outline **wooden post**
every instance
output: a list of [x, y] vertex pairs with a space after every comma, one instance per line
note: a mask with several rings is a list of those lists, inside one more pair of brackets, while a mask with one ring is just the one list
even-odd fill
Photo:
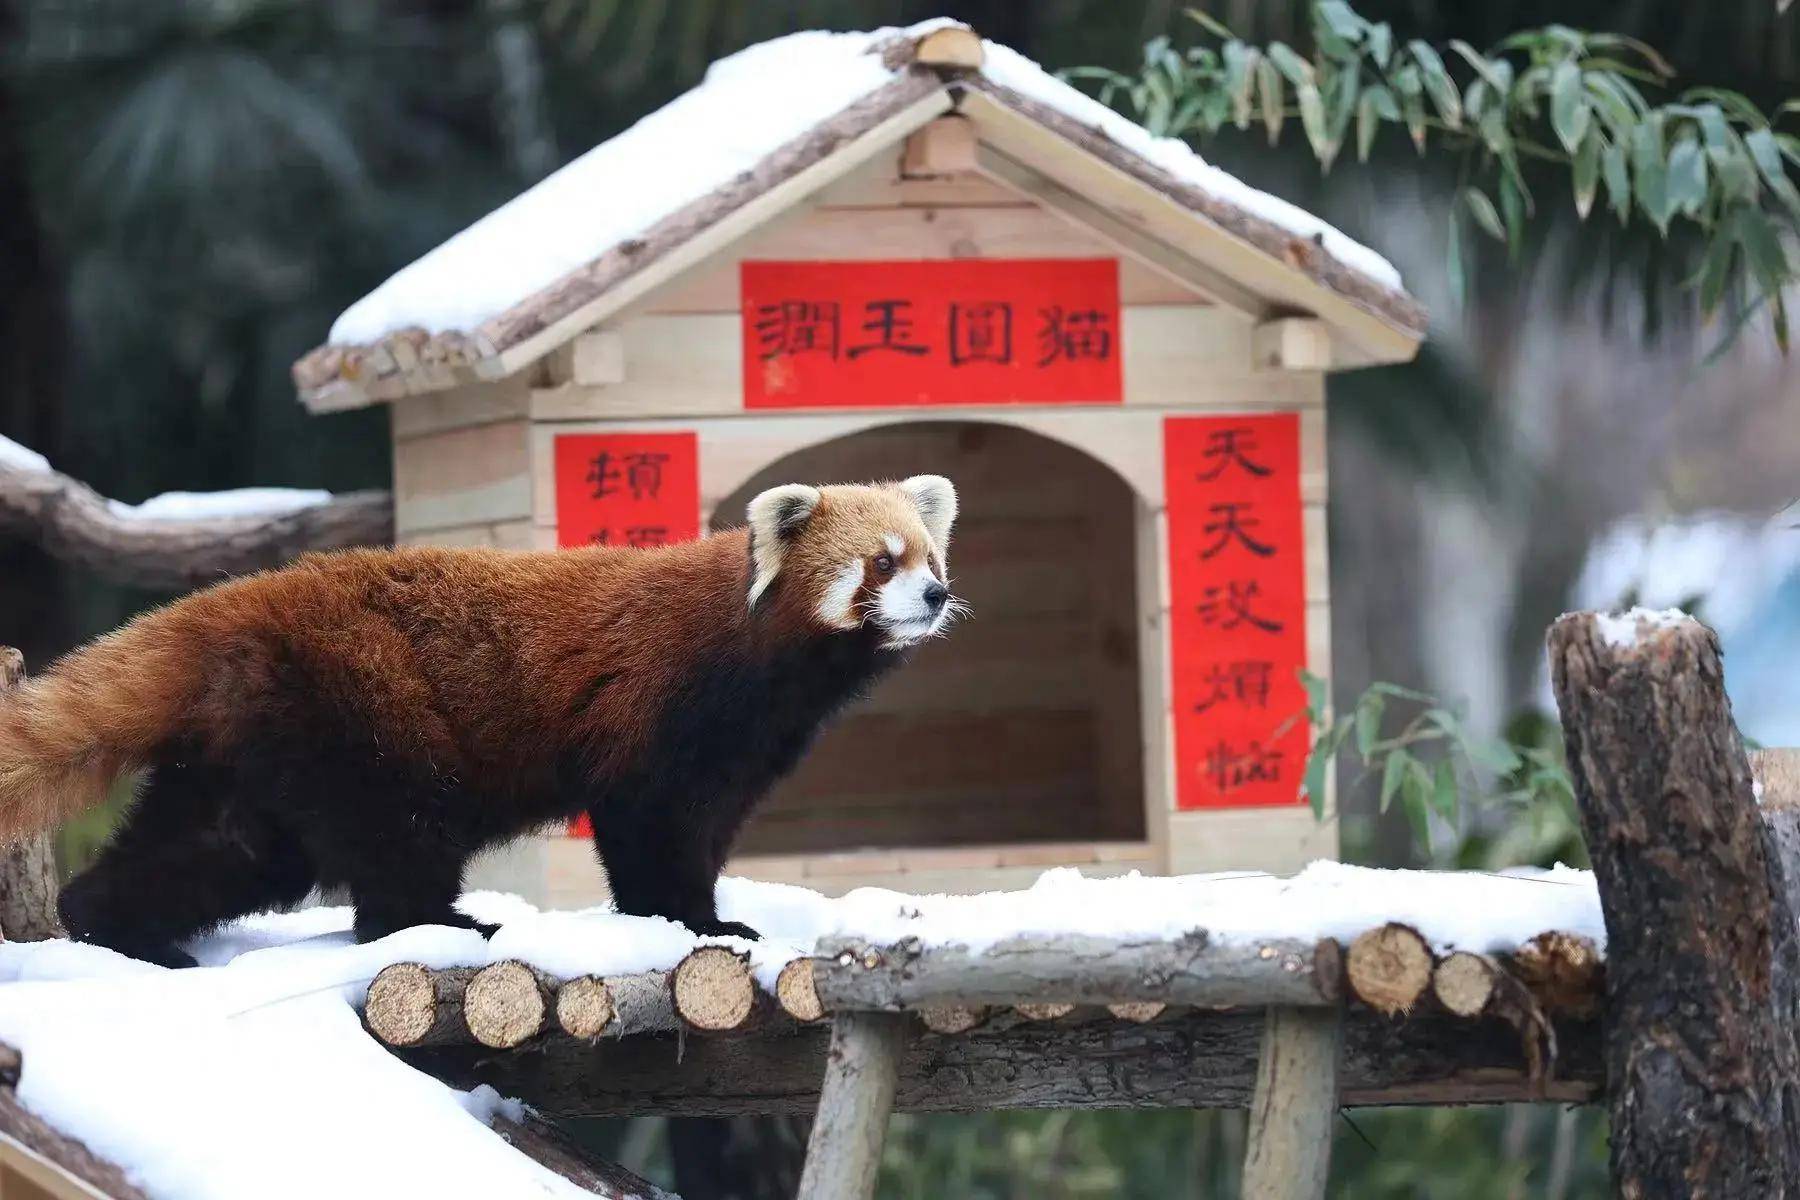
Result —
[[835, 1016], [822, 1088], [797, 1200], [867, 1200], [872, 1197], [888, 1120], [893, 1106], [907, 1023], [903, 1013], [847, 1012]]
[[1333, 1125], [1338, 1105], [1338, 1067], [1342, 1009], [1270, 1008], [1267, 1014], [1251, 1111], [1241, 1196], [1246, 1200], [1324, 1200], [1329, 1167]]
[[[0, 846], [0, 937], [12, 941], [33, 941], [61, 937], [64, 933], [56, 914], [58, 880], [52, 835], [47, 832], [29, 834], [10, 846]], [[5, 694], [22, 685], [25, 673], [24, 655], [12, 647], [0, 646], [0, 703], [6, 703]]]
[[1745, 753], [1724, 692], [1719, 646], [1711, 630], [1688, 618], [1648, 614], [1607, 617], [1582, 612], [1560, 618], [1548, 635], [1550, 659], [1583, 831], [1594, 865], [1607, 929], [1605, 1063], [1611, 1115], [1611, 1161], [1615, 1193], [1650, 1200], [1681, 1196], [1791, 1196], [1800, 1170], [1800, 1058], [1795, 1031], [1800, 959], [1795, 943], [1795, 915], [1782, 864], [1766, 838]]

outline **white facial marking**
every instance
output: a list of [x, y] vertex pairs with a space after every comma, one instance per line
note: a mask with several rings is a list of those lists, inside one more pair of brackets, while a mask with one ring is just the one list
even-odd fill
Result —
[[886, 548], [889, 554], [898, 557], [904, 554], [906, 546], [905, 540], [899, 535], [892, 533], [887, 533], [884, 539]]
[[850, 559], [842, 565], [818, 604], [818, 613], [825, 622], [840, 628], [853, 628], [860, 623], [852, 609], [856, 595], [862, 584], [864, 575], [863, 563], [858, 559]]
[[928, 566], [920, 565], [900, 572], [881, 587], [878, 594], [876, 612], [881, 625], [889, 635], [889, 647], [905, 646], [931, 636], [940, 628], [946, 616], [947, 607], [933, 608], [923, 599], [925, 591], [939, 582]]

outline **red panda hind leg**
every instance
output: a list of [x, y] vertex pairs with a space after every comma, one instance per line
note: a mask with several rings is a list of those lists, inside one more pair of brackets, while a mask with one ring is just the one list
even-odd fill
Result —
[[298, 844], [264, 814], [233, 801], [231, 772], [206, 764], [184, 748], [162, 754], [150, 773], [145, 790], [92, 866], [65, 886], [59, 898], [59, 915], [72, 937], [171, 968], [194, 964], [178, 944], [227, 920], [266, 909], [292, 906], [308, 894], [315, 873]]

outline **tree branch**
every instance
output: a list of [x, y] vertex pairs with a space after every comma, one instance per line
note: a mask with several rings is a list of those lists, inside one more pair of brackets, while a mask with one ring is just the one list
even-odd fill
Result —
[[57, 559], [89, 569], [109, 581], [159, 589], [186, 589], [212, 582], [221, 576], [248, 573], [280, 565], [304, 553], [365, 545], [387, 545], [393, 542], [392, 496], [383, 490], [341, 494], [322, 504], [283, 513], [212, 518], [164, 519], [120, 515], [109, 501], [80, 481], [50, 469], [36, 470], [0, 464], [0, 533], [16, 533], [36, 542]]

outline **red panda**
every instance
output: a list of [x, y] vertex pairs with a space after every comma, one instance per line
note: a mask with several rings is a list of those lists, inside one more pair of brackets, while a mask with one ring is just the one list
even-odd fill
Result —
[[141, 793], [92, 867], [64, 888], [58, 906], [70, 935], [169, 966], [192, 962], [176, 944], [236, 915], [297, 902], [316, 885], [348, 887], [359, 941], [419, 923], [473, 925], [453, 909], [466, 863], [476, 851], [585, 811], [619, 911], [679, 920], [698, 935], [756, 934], [716, 915], [713, 888], [731, 842], [752, 806], [795, 765], [822, 723], [919, 642], [942, 632], [958, 606], [947, 591], [946, 554], [958, 501], [949, 480], [926, 474], [893, 485], [773, 487], [748, 504], [748, 526], [660, 549], [590, 548], [545, 552], [418, 548], [320, 554], [187, 596], [75, 651], [0, 704], [0, 840], [52, 824], [100, 801], [117, 778], [142, 771]]

